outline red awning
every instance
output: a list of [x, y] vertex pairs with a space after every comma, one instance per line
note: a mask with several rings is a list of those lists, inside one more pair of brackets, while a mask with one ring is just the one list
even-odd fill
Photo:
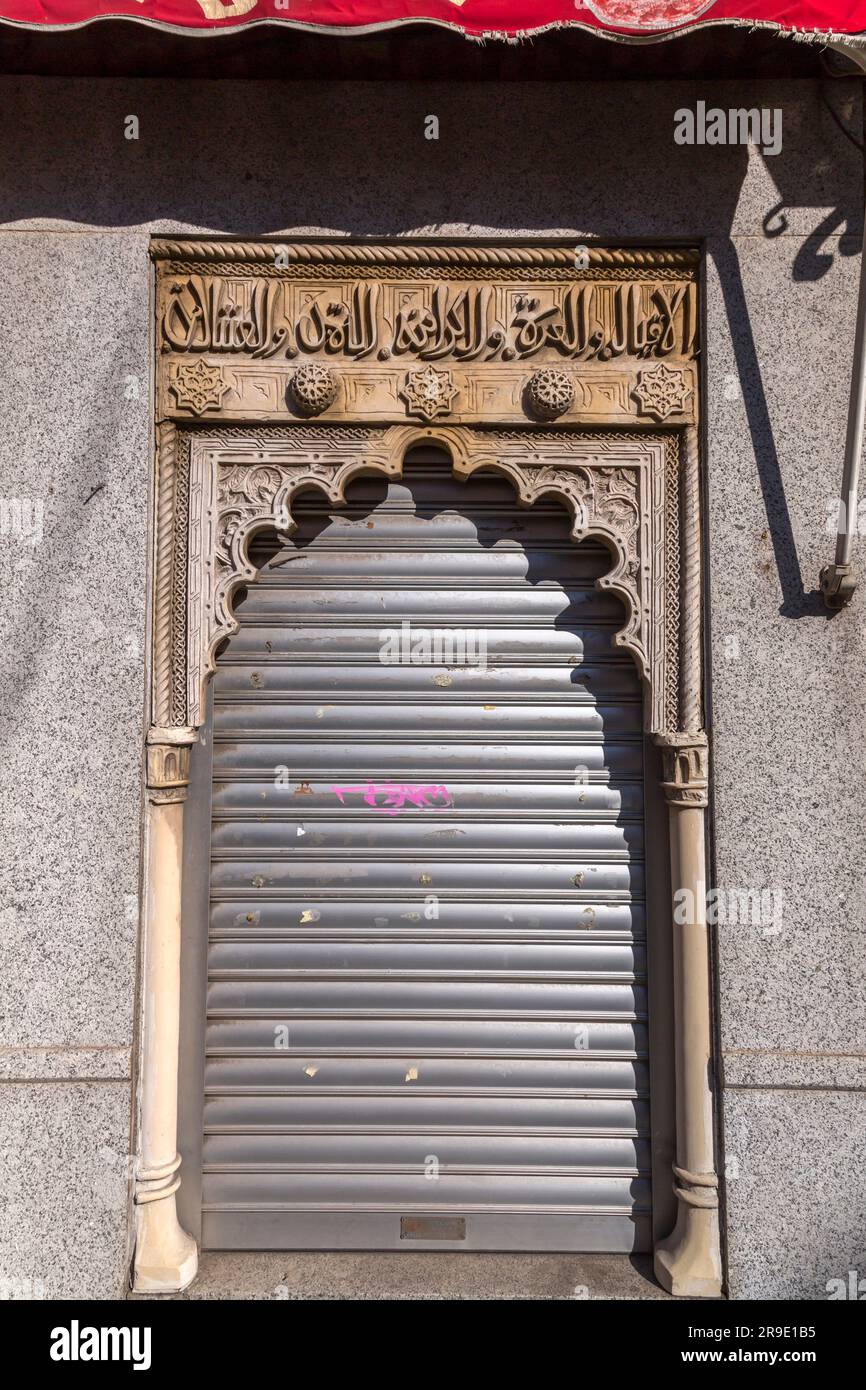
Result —
[[0, 0], [0, 22], [37, 29], [78, 27], [100, 19], [127, 17], [179, 32], [234, 30], [267, 23], [335, 34], [369, 32], [408, 23], [426, 22], [446, 27], [472, 37], [518, 38], [565, 26], [627, 41], [661, 39], [701, 27], [723, 24], [756, 27], [813, 40], [866, 34], [866, 0]]

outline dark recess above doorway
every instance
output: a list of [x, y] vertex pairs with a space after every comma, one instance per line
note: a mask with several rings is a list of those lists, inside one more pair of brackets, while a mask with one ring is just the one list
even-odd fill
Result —
[[136, 22], [106, 19], [79, 29], [49, 32], [20, 29], [0, 24], [0, 73], [96, 77], [283, 78], [289, 80], [537, 80], [541, 81], [674, 79], [781, 78], [825, 76], [821, 46], [761, 32], [717, 26], [658, 43], [632, 44], [607, 40], [576, 30], [549, 32], [518, 44], [492, 40], [481, 44], [432, 25], [409, 25], [380, 33], [337, 38], [272, 25], [196, 36], [175, 34]]

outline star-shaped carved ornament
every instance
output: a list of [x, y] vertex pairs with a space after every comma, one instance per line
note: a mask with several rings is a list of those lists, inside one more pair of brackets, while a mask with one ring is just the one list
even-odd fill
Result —
[[179, 408], [187, 409], [199, 416], [209, 409], [219, 409], [223, 396], [230, 388], [224, 379], [218, 366], [208, 364], [199, 357], [194, 363], [181, 363], [176, 369], [170, 381], [170, 388], [175, 396]]
[[639, 403], [641, 413], [651, 415], [661, 422], [673, 413], [684, 412], [692, 389], [683, 371], [659, 364], [653, 368], [639, 371], [638, 382], [632, 393]]
[[399, 393], [406, 404], [408, 413], [429, 421], [440, 415], [449, 414], [458, 389], [454, 384], [449, 370], [439, 371], [430, 366], [421, 369], [408, 372], [405, 383]]

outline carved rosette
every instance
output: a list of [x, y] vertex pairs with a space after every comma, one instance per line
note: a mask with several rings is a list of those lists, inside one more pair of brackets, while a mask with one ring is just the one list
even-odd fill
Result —
[[315, 416], [325, 411], [336, 399], [338, 384], [336, 376], [323, 362], [312, 362], [299, 367], [292, 376], [289, 383], [289, 394], [292, 402], [301, 413], [308, 416]]
[[532, 374], [527, 384], [527, 398], [530, 412], [541, 420], [553, 420], [567, 412], [574, 405], [575, 395], [574, 381], [567, 373], [552, 369], [542, 369]]
[[450, 371], [439, 371], [432, 367], [428, 367], [408, 373], [400, 394], [406, 405], [408, 414], [420, 417], [422, 420], [431, 421], [441, 415], [450, 413], [457, 390]]

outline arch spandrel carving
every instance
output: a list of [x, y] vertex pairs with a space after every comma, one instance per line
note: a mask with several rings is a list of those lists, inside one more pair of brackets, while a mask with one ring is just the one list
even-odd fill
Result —
[[671, 726], [671, 665], [678, 647], [678, 595], [666, 592], [678, 569], [665, 561], [676, 535], [670, 479], [676, 477], [677, 439], [670, 431], [586, 436], [557, 430], [482, 432], [466, 427], [425, 428], [398, 425], [384, 430], [299, 427], [204, 432], [164, 432], [161, 441], [161, 481], [173, 499], [176, 525], [164, 527], [164, 548], [158, 559], [154, 698], [158, 723], [198, 727], [204, 716], [205, 689], [219, 644], [238, 629], [231, 602], [239, 588], [254, 581], [257, 573], [249, 558], [249, 540], [264, 529], [292, 535], [292, 499], [307, 488], [319, 489], [335, 506], [344, 503], [349, 482], [363, 474], [399, 478], [406, 453], [417, 443], [437, 443], [449, 453], [454, 474], [465, 481], [481, 470], [496, 471], [513, 485], [522, 506], [530, 507], [543, 496], [557, 497], [571, 513], [573, 540], [600, 539], [612, 554], [611, 569], [595, 583], [622, 600], [626, 618], [614, 641], [634, 658], [646, 689], [646, 726], [652, 733]]

